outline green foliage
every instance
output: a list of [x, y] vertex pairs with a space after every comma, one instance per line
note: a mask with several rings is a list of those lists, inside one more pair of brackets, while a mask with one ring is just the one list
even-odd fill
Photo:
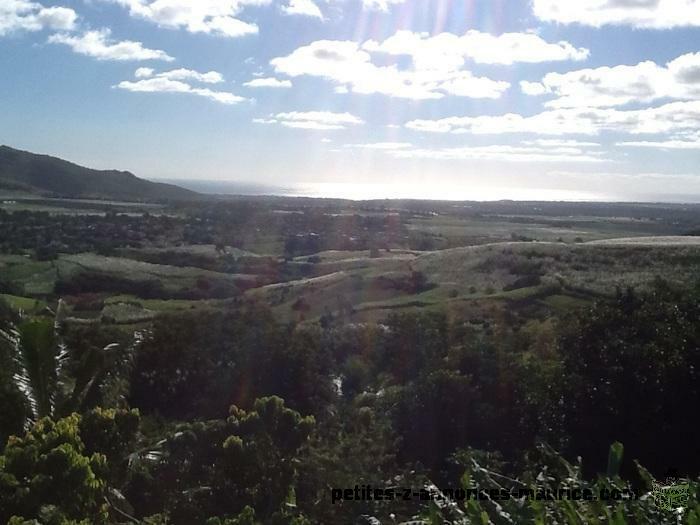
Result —
[[112, 485], [118, 486], [125, 481], [127, 474], [131, 452], [136, 448], [140, 421], [140, 416], [138, 410], [103, 409], [99, 407], [85, 413], [80, 419], [79, 428], [80, 436], [85, 448], [85, 455], [100, 454], [105, 457], [109, 465], [108, 479]]
[[43, 509], [39, 520], [26, 520], [20, 517], [14, 516], [8, 521], [8, 525], [91, 525], [89, 520], [69, 520], [64, 518], [57, 512], [55, 507], [51, 506], [48, 506]]
[[444, 313], [428, 313], [421, 315], [391, 316], [386, 323], [387, 329], [384, 337], [380, 342], [381, 347], [377, 351], [377, 366], [391, 374], [398, 383], [404, 383], [441, 366], [441, 360], [447, 352], [448, 332], [449, 326]]
[[619, 475], [622, 461], [624, 448], [623, 444], [619, 442], [615, 442], [610, 448], [608, 457], [608, 461], [607, 476], [612, 478]]
[[471, 377], [454, 371], [441, 370], [432, 373], [409, 386], [388, 391], [385, 401], [390, 407], [396, 429], [402, 439], [400, 450], [402, 460], [418, 462], [429, 470], [438, 470], [442, 468], [448, 451], [453, 452], [465, 443], [479, 443], [484, 446], [484, 435], [490, 434], [496, 414], [485, 407], [486, 400], [482, 398], [475, 383]]
[[688, 418], [688, 408], [700, 404], [700, 333], [700, 304], [685, 292], [661, 289], [642, 297], [630, 292], [619, 295], [612, 305], [598, 304], [566, 323], [558, 346], [564, 376], [561, 385], [562, 410], [560, 416], [565, 419], [564, 429], [570, 438], [569, 452], [589, 458], [603, 458], [609, 442], [619, 441], [624, 443], [628, 456], [639, 460], [661, 476], [670, 468], [692, 472], [700, 471], [700, 458], [686, 453], [700, 443], [700, 426], [694, 418]]
[[20, 388], [27, 396], [35, 418], [45, 417], [52, 414], [58, 387], [59, 371], [61, 357], [59, 345], [52, 320], [28, 320], [19, 325], [19, 342], [17, 358], [21, 368]]
[[314, 329], [283, 326], [275, 322], [269, 311], [252, 306], [233, 311], [170, 316], [159, 318], [136, 354], [129, 402], [147, 414], [156, 413], [172, 419], [210, 418], [221, 417], [232, 404], [248, 409], [256, 398], [272, 395], [280, 396], [293, 408], [305, 413], [320, 413], [331, 399], [332, 393], [329, 358], [320, 346], [320, 334]]
[[252, 506], [261, 517], [268, 519], [284, 510], [295, 482], [299, 451], [314, 427], [314, 420], [285, 407], [284, 402], [278, 397], [256, 399], [250, 412], [233, 406], [227, 419], [193, 423], [179, 426], [163, 445], [163, 454], [154, 464], [135, 474], [127, 488], [127, 496], [135, 507], [148, 514], [163, 513], [174, 524], [204, 523], [208, 518], [233, 519], [241, 513], [246, 513], [246, 505]]
[[0, 521], [4, 522], [13, 515], [29, 520], [35, 519], [44, 524], [63, 524], [83, 522], [91, 524], [106, 523], [111, 506], [110, 484], [118, 482], [119, 473], [124, 472], [130, 450], [134, 445], [139, 423], [138, 413], [134, 411], [96, 409], [81, 416], [75, 414], [57, 421], [46, 418], [40, 420], [22, 437], [11, 437], [0, 459]]
[[[30, 420], [51, 416], [58, 417], [69, 414], [74, 411], [83, 411], [101, 401], [107, 400], [119, 405], [119, 391], [126, 387], [119, 384], [120, 373], [129, 372], [129, 363], [135, 346], [139, 341], [138, 334], [134, 334], [129, 345], [127, 337], [121, 336], [122, 344], [112, 342], [103, 346], [91, 345], [91, 338], [64, 337], [66, 331], [61, 318], [64, 304], [60, 301], [55, 321], [42, 318], [32, 319], [21, 322], [15, 332], [13, 324], [9, 324], [0, 341], [0, 357], [9, 355], [14, 362], [12, 368], [13, 372], [2, 385], [6, 390], [10, 384], [25, 397], [25, 401], [30, 409]], [[65, 340], [76, 345], [67, 346]], [[12, 395], [12, 388], [6, 395]]]
[[[499, 472], [503, 466], [489, 456], [473, 450], [460, 452], [455, 459], [466, 468], [461, 482], [464, 489], [516, 491], [510, 499], [468, 498], [455, 506], [431, 503], [421, 514], [425, 522], [454, 525], [465, 525], [475, 523], [502, 525], [516, 523], [528, 523], [554, 525], [674, 525], [681, 522], [677, 513], [664, 510], [657, 506], [649, 492], [652, 488], [651, 479], [646, 471], [640, 467], [640, 474], [647, 480], [645, 485], [637, 489], [638, 497], [634, 495], [632, 486], [618, 476], [599, 476], [592, 480], [584, 479], [581, 464], [571, 464], [547, 446], [540, 446], [532, 456], [524, 471], [514, 479]], [[691, 482], [690, 499], [683, 515], [683, 523], [696, 524], [700, 515], [700, 484]], [[537, 497], [537, 494], [555, 494], [563, 488], [580, 491], [579, 500]], [[617, 442], [611, 446], [610, 455], [617, 461], [621, 460], [622, 448]], [[532, 498], [518, 497], [518, 489], [532, 490]], [[586, 492], [591, 496], [586, 499]]]
[[369, 484], [376, 487], [382, 486], [392, 477], [397, 478], [405, 475], [396, 458], [399, 440], [391, 428], [390, 421], [382, 416], [371, 397], [363, 396], [350, 406], [342, 408], [337, 417], [321, 422], [303, 451], [297, 489], [297, 503], [304, 514], [313, 518], [315, 523], [353, 523], [362, 515], [388, 515], [391, 511], [397, 512], [402, 506], [372, 501], [355, 502], [351, 505], [341, 506], [332, 504], [328, 487], [354, 487], [357, 483]]
[[[183, 313], [160, 318], [144, 334], [143, 345], [129, 345], [130, 336], [112, 328], [72, 328], [57, 335], [48, 320], [31, 321], [18, 332], [11, 330], [17, 319], [1, 311], [0, 366], [0, 407], [17, 409], [13, 353], [27, 346], [27, 368], [38, 378], [43, 370], [54, 419], [73, 409], [82, 413], [55, 422], [43, 418], [24, 438], [11, 438], [0, 463], [0, 518], [21, 523], [120, 522], [137, 520], [150, 525], [206, 523], [222, 525], [401, 522], [415, 518], [434, 523], [669, 524], [671, 518], [653, 505], [652, 497], [614, 502], [504, 501], [500, 508], [488, 500], [443, 506], [414, 501], [329, 503], [329, 487], [396, 486], [483, 486], [559, 488], [563, 485], [594, 490], [651, 489], [652, 475], [633, 461], [638, 458], [660, 480], [673, 465], [689, 478], [698, 473], [697, 459], [692, 453], [699, 439], [697, 418], [687, 416], [698, 401], [699, 307], [690, 294], [658, 283], [653, 294], [622, 293], [563, 320], [521, 317], [502, 308], [469, 320], [454, 312], [391, 316], [380, 325], [281, 325], [268, 310], [250, 304], [214, 312]], [[697, 518], [696, 496], [686, 516], [688, 523]], [[14, 434], [20, 433], [9, 410], [0, 419], [15, 424]], [[45, 354], [53, 368], [33, 364]], [[67, 347], [64, 357], [55, 354], [61, 340]], [[563, 456], [535, 443], [550, 442]], [[130, 405], [139, 411], [118, 409]]]
[[55, 422], [47, 418], [38, 421], [24, 438], [11, 437], [0, 459], [0, 520], [7, 521], [12, 516], [20, 516], [24, 519], [40, 519], [49, 523], [62, 523], [66, 520], [88, 520], [93, 524], [106, 523], [107, 511], [104, 500], [108, 467], [106, 457], [99, 453], [87, 454], [79, 432], [80, 416], [74, 415]]
[[1, 453], [9, 436], [22, 433], [24, 422], [29, 410], [25, 397], [17, 387], [14, 376], [18, 371], [15, 359], [19, 336], [14, 327], [16, 320], [15, 314], [4, 301], [0, 299], [0, 451]]
[[215, 518], [211, 518], [207, 520], [206, 525], [257, 525], [260, 523], [255, 518], [255, 511], [251, 506], [246, 506], [237, 517], [225, 519]]

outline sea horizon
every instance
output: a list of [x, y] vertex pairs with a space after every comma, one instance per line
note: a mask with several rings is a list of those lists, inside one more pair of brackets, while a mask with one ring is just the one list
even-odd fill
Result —
[[404, 184], [400, 186], [393, 184], [364, 183], [297, 182], [284, 185], [269, 185], [252, 182], [242, 181], [187, 179], [162, 179], [150, 178], [154, 182], [174, 184], [190, 190], [209, 195], [294, 197], [340, 199], [356, 201], [373, 200], [414, 200], [491, 202], [500, 201], [549, 202], [601, 202], [692, 204], [700, 204], [700, 195], [662, 194], [649, 194], [627, 195], [558, 189], [453, 186], [448, 188], [432, 188], [417, 184]]

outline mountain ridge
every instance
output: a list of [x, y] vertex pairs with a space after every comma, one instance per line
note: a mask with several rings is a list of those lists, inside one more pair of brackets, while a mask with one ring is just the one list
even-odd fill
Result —
[[129, 171], [92, 169], [57, 157], [20, 150], [4, 145], [0, 145], [0, 189], [25, 191], [51, 197], [105, 199], [140, 201], [184, 200], [196, 198], [201, 194], [172, 184], [149, 181], [138, 177]]

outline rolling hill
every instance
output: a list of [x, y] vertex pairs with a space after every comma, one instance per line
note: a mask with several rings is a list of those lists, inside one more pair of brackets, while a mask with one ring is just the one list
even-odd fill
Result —
[[198, 193], [170, 184], [152, 182], [137, 177], [130, 172], [111, 170], [96, 170], [80, 166], [58, 158], [14, 149], [7, 146], [0, 146], [0, 189], [27, 192], [52, 197], [106, 199], [136, 201], [182, 200], [196, 198]]

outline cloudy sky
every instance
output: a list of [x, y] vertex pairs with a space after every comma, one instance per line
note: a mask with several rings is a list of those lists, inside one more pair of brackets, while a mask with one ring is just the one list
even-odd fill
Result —
[[700, 0], [252, 0], [0, 0], [0, 143], [59, 156], [95, 167], [127, 169], [144, 177], [243, 181], [282, 186], [311, 182], [377, 196], [587, 198], [698, 200], [700, 193]]

